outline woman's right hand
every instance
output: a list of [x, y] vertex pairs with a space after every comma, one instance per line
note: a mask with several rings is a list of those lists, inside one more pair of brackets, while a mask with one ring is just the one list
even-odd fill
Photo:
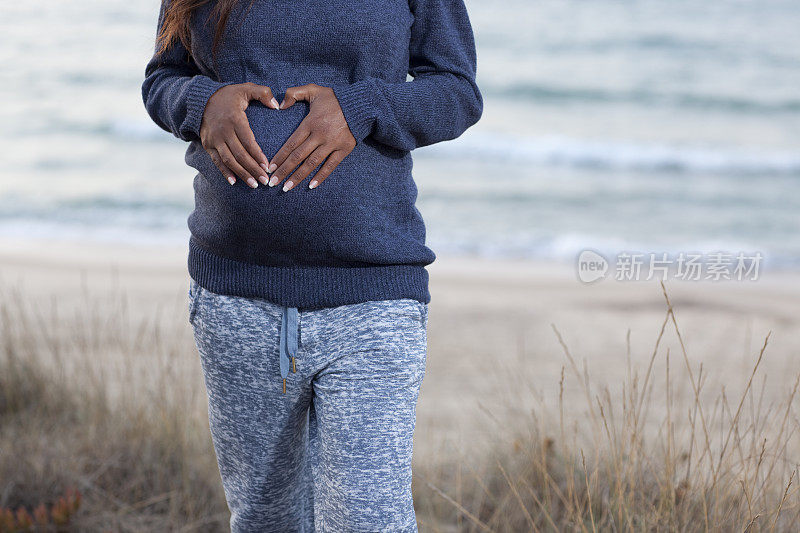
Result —
[[251, 100], [258, 100], [266, 106], [275, 109], [279, 109], [279, 105], [270, 88], [252, 83], [245, 83], [225, 86], [216, 91], [208, 100], [201, 123], [200, 138], [203, 147], [231, 185], [235, 184], [237, 176], [254, 189], [258, 186], [257, 180], [266, 186], [269, 162], [256, 141], [245, 112]]

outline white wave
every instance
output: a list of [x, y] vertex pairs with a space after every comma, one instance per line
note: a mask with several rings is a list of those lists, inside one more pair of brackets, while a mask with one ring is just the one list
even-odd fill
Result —
[[153, 121], [148, 118], [137, 119], [131, 118], [126, 119], [116, 119], [109, 123], [107, 129], [110, 135], [123, 138], [130, 140], [145, 141], [157, 140], [162, 141], [170, 135], [156, 125]]
[[[591, 249], [611, 260], [621, 253], [642, 254], [645, 259], [652, 253], [659, 257], [665, 252], [672, 260], [681, 253], [697, 253], [706, 255], [721, 251], [735, 255], [742, 252], [749, 257], [757, 252], [762, 254], [764, 267], [794, 270], [800, 270], [800, 255], [796, 246], [789, 250], [779, 250], [733, 239], [701, 239], [684, 243], [640, 242], [619, 238], [586, 234], [566, 233], [547, 236], [533, 235], [524, 232], [504, 241], [475, 240], [447, 233], [428, 239], [428, 245], [439, 255], [452, 255], [494, 258], [510, 258], [565, 262], [570, 263], [584, 250]], [[0, 221], [0, 237], [26, 240], [51, 239], [86, 242], [174, 246], [184, 245], [189, 235], [188, 228], [174, 226], [158, 228], [145, 228], [127, 224], [111, 224], [101, 225], [82, 223], [78, 221], [69, 222], [20, 217]]]
[[588, 249], [599, 253], [608, 259], [612, 259], [623, 253], [632, 254], [642, 254], [642, 258], [649, 258], [652, 253], [659, 259], [664, 253], [673, 260], [680, 254], [700, 254], [707, 258], [712, 254], [719, 252], [728, 253], [734, 256], [742, 253], [749, 257], [759, 252], [762, 256], [764, 265], [774, 268], [800, 269], [800, 257], [795, 250], [779, 250], [735, 239], [701, 239], [683, 242], [648, 242], [586, 234], [564, 233], [545, 237], [535, 237], [523, 234], [509, 242], [478, 242], [453, 238], [430, 238], [429, 244], [437, 254], [445, 254], [499, 258], [511, 258], [567, 262], [574, 261], [580, 252]]
[[431, 156], [456, 158], [508, 160], [523, 162], [529, 164], [591, 168], [607, 170], [667, 171], [693, 173], [760, 174], [800, 174], [800, 155], [796, 152], [746, 149], [734, 146], [706, 146], [648, 143], [623, 140], [593, 140], [562, 136], [518, 137], [496, 133], [468, 132], [458, 139], [424, 148], [420, 152]]

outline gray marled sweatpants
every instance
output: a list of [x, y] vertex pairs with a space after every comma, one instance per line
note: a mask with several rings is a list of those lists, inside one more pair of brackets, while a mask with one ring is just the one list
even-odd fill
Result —
[[202, 364], [207, 392], [210, 428], [231, 518], [232, 532], [417, 532], [411, 492], [411, 463], [417, 399], [426, 364], [427, 305], [412, 299], [374, 301], [328, 308], [302, 309], [284, 307], [262, 299], [220, 295], [189, 281], [189, 314]]

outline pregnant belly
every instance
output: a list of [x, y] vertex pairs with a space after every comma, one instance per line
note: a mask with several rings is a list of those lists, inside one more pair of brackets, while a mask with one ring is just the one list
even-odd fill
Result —
[[[411, 159], [409, 153], [395, 150], [367, 139], [358, 145], [317, 189], [308, 189], [309, 178], [290, 191], [283, 192], [280, 186], [272, 187], [260, 185], [255, 190], [238, 180], [234, 186], [229, 185], [199, 144], [194, 142], [187, 153], [187, 163], [201, 171], [195, 179], [196, 207], [188, 220], [191, 231], [206, 246], [230, 258], [261, 264], [276, 265], [309, 264], [342, 265], [408, 261], [408, 247], [424, 236], [424, 226], [414, 206], [416, 191], [411, 175]], [[246, 113], [257, 142], [270, 160], [297, 128], [308, 113], [309, 105], [304, 101], [284, 110], [274, 110], [253, 101]]]
[[246, 111], [246, 115], [255, 137], [268, 159], [272, 158], [305, 118], [309, 111], [309, 103], [302, 101], [296, 103], [289, 108], [282, 110], [277, 110], [269, 108], [257, 101], [252, 101]]

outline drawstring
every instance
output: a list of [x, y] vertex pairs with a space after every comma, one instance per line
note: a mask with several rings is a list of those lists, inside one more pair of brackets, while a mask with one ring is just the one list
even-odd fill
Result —
[[292, 371], [296, 372], [295, 356], [297, 351], [298, 341], [298, 308], [283, 306], [280, 335], [280, 351], [279, 355], [280, 361], [280, 371], [283, 382], [283, 393], [286, 393], [286, 379], [288, 375], [290, 360], [292, 365]]

